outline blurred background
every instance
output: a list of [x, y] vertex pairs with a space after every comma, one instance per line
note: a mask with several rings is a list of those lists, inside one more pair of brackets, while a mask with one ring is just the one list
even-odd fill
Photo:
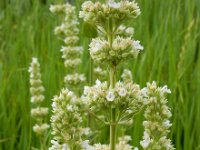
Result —
[[[155, 80], [161, 85], [168, 85], [172, 92], [169, 98], [169, 103], [173, 116], [171, 120], [173, 124], [171, 131], [170, 136], [177, 150], [200, 150], [200, 50], [200, 0], [136, 0], [141, 8], [141, 15], [134, 21], [130, 21], [130, 25], [135, 28], [135, 33], [134, 38], [140, 40], [144, 48], [136, 61], [131, 61], [123, 67], [129, 67], [133, 73], [134, 82], [138, 83], [142, 87], [146, 85], [146, 82]], [[63, 85], [63, 78], [65, 73], [60, 51], [61, 43], [55, 35], [53, 31], [55, 26], [59, 23], [57, 17], [52, 14], [49, 10], [49, 5], [63, 1], [61, 0], [57, 1], [53, 0], [0, 0], [0, 150], [27, 150], [33, 145], [37, 145], [37, 139], [32, 131], [32, 121], [30, 117], [30, 109], [29, 78], [28, 69], [32, 56], [38, 57], [41, 64], [42, 76], [43, 82], [46, 89], [45, 94], [46, 98], [45, 105], [51, 108], [51, 100], [55, 94], [58, 94]], [[142, 114], [136, 116], [133, 127], [127, 130], [127, 134], [131, 135], [133, 140], [131, 144], [138, 146], [143, 134], [142, 119]], [[81, 25], [81, 42], [85, 50], [83, 58], [84, 62], [80, 68], [81, 72], [88, 74], [88, 54], [87, 50], [90, 39], [84, 35], [83, 28]], [[81, 5], [84, 0], [70, 0], [69, 2], [77, 6], [77, 15]], [[49, 132], [48, 140], [51, 137]]]

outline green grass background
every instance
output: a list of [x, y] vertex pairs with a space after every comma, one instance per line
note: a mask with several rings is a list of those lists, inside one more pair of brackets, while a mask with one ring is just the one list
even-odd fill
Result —
[[[130, 61], [126, 66], [131, 69], [133, 73], [134, 81], [144, 86], [149, 81], [158, 81], [160, 85], [167, 84], [173, 92], [169, 97], [169, 104], [173, 113], [172, 120], [173, 124], [170, 135], [177, 150], [200, 150], [200, 51], [200, 0], [137, 0], [142, 12], [141, 16], [135, 20], [129, 22], [135, 27], [135, 38], [140, 40], [145, 49], [141, 53], [137, 61]], [[46, 105], [50, 107], [53, 95], [57, 94], [63, 86], [64, 67], [59, 49], [61, 44], [54, 34], [53, 29], [58, 23], [56, 17], [49, 12], [49, 7], [53, 0], [0, 0], [0, 150], [26, 150], [33, 146], [37, 145], [37, 139], [32, 132], [32, 122], [30, 118], [30, 112], [29, 75], [27, 71], [32, 56], [38, 57], [41, 64], [42, 73], [42, 77], [46, 90], [45, 94], [46, 98]], [[142, 136], [143, 128], [141, 125], [142, 119], [141, 114], [135, 117], [134, 126], [128, 132], [133, 138], [132, 144], [137, 146]], [[88, 70], [87, 53], [82, 57], [85, 61], [80, 70], [87, 74]], [[81, 42], [87, 51], [88, 39], [81, 33]], [[79, 9], [81, 4], [81, 0], [72, 1]]]

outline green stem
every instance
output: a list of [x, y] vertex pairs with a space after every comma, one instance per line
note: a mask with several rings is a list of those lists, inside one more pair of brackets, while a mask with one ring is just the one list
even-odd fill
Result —
[[115, 85], [115, 72], [116, 74], [115, 69], [116, 71], [115, 66], [111, 65], [110, 68], [110, 74], [109, 72], [110, 76], [110, 89], [113, 89]]
[[[114, 108], [111, 104], [110, 111], [111, 118], [110, 123], [110, 150], [115, 150], [116, 148], [116, 124], [117, 126], [116, 119], [116, 108]], [[108, 87], [112, 90], [114, 88], [115, 84], [115, 80], [116, 68], [115, 64], [111, 63], [109, 67], [110, 67], [109, 73], [110, 79], [110, 87]], [[112, 49], [112, 45], [114, 36], [113, 35], [113, 23], [112, 18], [109, 18], [108, 27], [107, 38], [111, 49]]]
[[[110, 150], [115, 150], [116, 146], [115, 148], [116, 144], [116, 108], [113, 108], [111, 105], [111, 114], [110, 129]], [[110, 68], [110, 89], [113, 89], [115, 85], [115, 66], [111, 65]]]
[[115, 148], [116, 142], [116, 111], [115, 113], [116, 109], [115, 108], [111, 108], [111, 115], [110, 130], [110, 150], [115, 150], [116, 146]]
[[40, 140], [40, 149], [42, 150], [46, 149], [44, 147], [45, 145], [44, 144], [44, 140], [41, 134], [39, 138]]

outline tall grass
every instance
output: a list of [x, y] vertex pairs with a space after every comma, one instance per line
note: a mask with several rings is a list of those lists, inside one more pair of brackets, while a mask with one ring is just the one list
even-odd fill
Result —
[[[147, 81], [157, 80], [161, 84], [168, 84], [173, 93], [168, 97], [173, 114], [172, 120], [173, 124], [171, 136], [177, 150], [200, 150], [200, 58], [200, 0], [137, 0], [142, 12], [141, 16], [135, 22], [131, 22], [137, 31], [135, 37], [141, 41], [145, 48], [136, 62], [130, 61], [127, 65], [133, 72], [134, 81], [144, 86]], [[46, 98], [46, 105], [50, 107], [53, 95], [57, 94], [63, 86], [64, 69], [61, 57], [59, 40], [53, 35], [53, 29], [57, 22], [56, 18], [49, 12], [49, 6], [54, 0], [41, 1], [37, 0], [32, 1], [28, 0], [1, 0], [0, 3], [0, 149], [4, 150], [25, 149], [30, 149], [31, 145], [36, 145], [38, 144], [34, 134], [32, 134], [32, 123], [30, 117], [30, 100], [28, 74], [27, 70], [32, 56], [38, 57], [41, 64], [42, 77], [46, 90], [45, 94]], [[127, 131], [133, 138], [132, 144], [137, 145], [142, 136], [143, 129], [141, 125], [142, 119], [142, 114], [136, 116], [134, 123], [134, 127]], [[81, 70], [88, 74], [89, 70], [89, 63], [87, 62], [88, 54], [85, 50], [84, 55], [84, 63]], [[88, 39], [81, 33], [82, 38], [81, 42], [87, 51]], [[75, 3], [80, 9], [81, 0], [77, 0]]]

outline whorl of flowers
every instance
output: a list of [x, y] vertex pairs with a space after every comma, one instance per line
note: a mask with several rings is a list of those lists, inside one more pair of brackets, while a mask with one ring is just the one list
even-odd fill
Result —
[[117, 64], [128, 59], [136, 57], [138, 55], [139, 51], [143, 49], [143, 47], [141, 46], [139, 41], [135, 41], [130, 38], [123, 38], [119, 36], [117, 36], [113, 41], [113, 43], [111, 44], [106, 40], [100, 38], [96, 38], [92, 40], [89, 46], [90, 48], [90, 52], [91, 56], [94, 60], [98, 62], [111, 63]]
[[[84, 75], [77, 75], [78, 69], [81, 62], [82, 61], [80, 57], [81, 57], [83, 49], [82, 47], [78, 45], [79, 39], [79, 23], [76, 14], [75, 7], [67, 3], [65, 4], [51, 5], [50, 10], [52, 12], [55, 14], [61, 15], [62, 17], [62, 24], [59, 26], [55, 28], [55, 34], [59, 36], [60, 36], [64, 43], [64, 47], [63, 45], [61, 49], [62, 55], [63, 60], [64, 58], [64, 64], [68, 74], [70, 74], [65, 77], [65, 80], [64, 80], [68, 88], [70, 88], [76, 86], [85, 81], [85, 77], [83, 78], [82, 76]], [[68, 80], [70, 75], [75, 76], [77, 77], [70, 78], [73, 80]], [[77, 79], [76, 81], [74, 80]], [[80, 79], [81, 77], [81, 81]]]
[[32, 61], [28, 71], [29, 71], [30, 75], [30, 84], [31, 102], [37, 107], [31, 109], [31, 116], [36, 120], [36, 124], [34, 125], [33, 130], [36, 134], [40, 135], [44, 135], [44, 133], [48, 130], [49, 126], [49, 125], [44, 122], [45, 118], [48, 114], [48, 108], [40, 106], [44, 100], [44, 96], [43, 93], [45, 89], [44, 88], [42, 84], [41, 77], [40, 69], [40, 65], [37, 58], [32, 58]]
[[62, 57], [65, 61], [64, 62], [65, 67], [68, 69], [73, 70], [77, 69], [77, 67], [81, 64], [81, 60], [80, 57], [82, 53], [82, 47], [65, 46], [63, 46], [61, 50], [62, 54], [63, 53]]
[[68, 147], [71, 149], [80, 149], [82, 139], [81, 138], [82, 135], [86, 134], [85, 129], [81, 127], [81, 122], [82, 124], [83, 119], [80, 112], [80, 103], [79, 99], [75, 96], [75, 94], [67, 89], [63, 89], [60, 94], [59, 96], [55, 96], [53, 100], [52, 106], [53, 108], [53, 114], [51, 118], [52, 133], [53, 137], [52, 145], [51, 150], [54, 150], [54, 146], [55, 147], [64, 147], [62, 146]]
[[[84, 102], [88, 105], [91, 110], [95, 111], [104, 110], [104, 112], [110, 108], [110, 107], [118, 109], [119, 117], [122, 113], [123, 115], [122, 119], [123, 118], [127, 118], [124, 116], [128, 115], [132, 115], [139, 110], [140, 110], [144, 102], [143, 101], [142, 93], [139, 86], [140, 85], [134, 84], [131, 82], [126, 84], [120, 81], [116, 83], [114, 88], [112, 89], [109, 88], [106, 81], [102, 83], [98, 80], [97, 80], [95, 85], [91, 87], [85, 86], [84, 91]], [[128, 120], [121, 120], [121, 116], [120, 118], [118, 118], [119, 123], [123, 123], [127, 121]]]
[[78, 85], [78, 83], [84, 82], [86, 80], [84, 75], [82, 74], [75, 73], [73, 74], [69, 74], [65, 76], [64, 80], [65, 82], [70, 84], [73, 85]]
[[135, 18], [140, 14], [140, 10], [136, 2], [132, 1], [133, 2], [129, 2], [128, 0], [124, 0], [119, 2], [110, 1], [105, 4], [103, 4], [99, 2], [98, 1], [94, 3], [91, 1], [87, 1], [83, 3], [82, 8], [82, 12], [81, 10], [79, 15], [81, 19], [82, 17], [84, 21], [89, 22], [95, 24], [97, 24], [101, 26], [106, 27], [106, 26], [110, 20], [112, 20], [114, 25], [116, 25], [121, 24], [121, 23], [130, 19]]
[[155, 82], [151, 82], [153, 83], [147, 83], [147, 87], [143, 89], [142, 90], [147, 99], [146, 104], [147, 104], [146, 109], [144, 113], [145, 120], [143, 124], [145, 130], [144, 132], [143, 139], [140, 143], [143, 148], [143, 149], [150, 150], [158, 150], [162, 149], [169, 150], [173, 150], [174, 148], [172, 144], [171, 145], [171, 140], [167, 138], [168, 133], [170, 132], [169, 128], [170, 128], [172, 124], [170, 123], [169, 119], [172, 115], [168, 106], [167, 105], [168, 100], [167, 102], [166, 94], [170, 94], [171, 92], [167, 87], [167, 86], [162, 87], [158, 87]]
[[[129, 142], [130, 140], [131, 142], [131, 137], [129, 136], [122, 136], [124, 137], [119, 137], [118, 139], [118, 143], [116, 145], [116, 150], [139, 150], [135, 147], [136, 148], [132, 148], [134, 147], [128, 144]], [[101, 143], [97, 144], [91, 145], [90, 146], [89, 141], [83, 141], [82, 144], [82, 148], [83, 146], [84, 150], [109, 150], [109, 145], [103, 144], [99, 144]]]

